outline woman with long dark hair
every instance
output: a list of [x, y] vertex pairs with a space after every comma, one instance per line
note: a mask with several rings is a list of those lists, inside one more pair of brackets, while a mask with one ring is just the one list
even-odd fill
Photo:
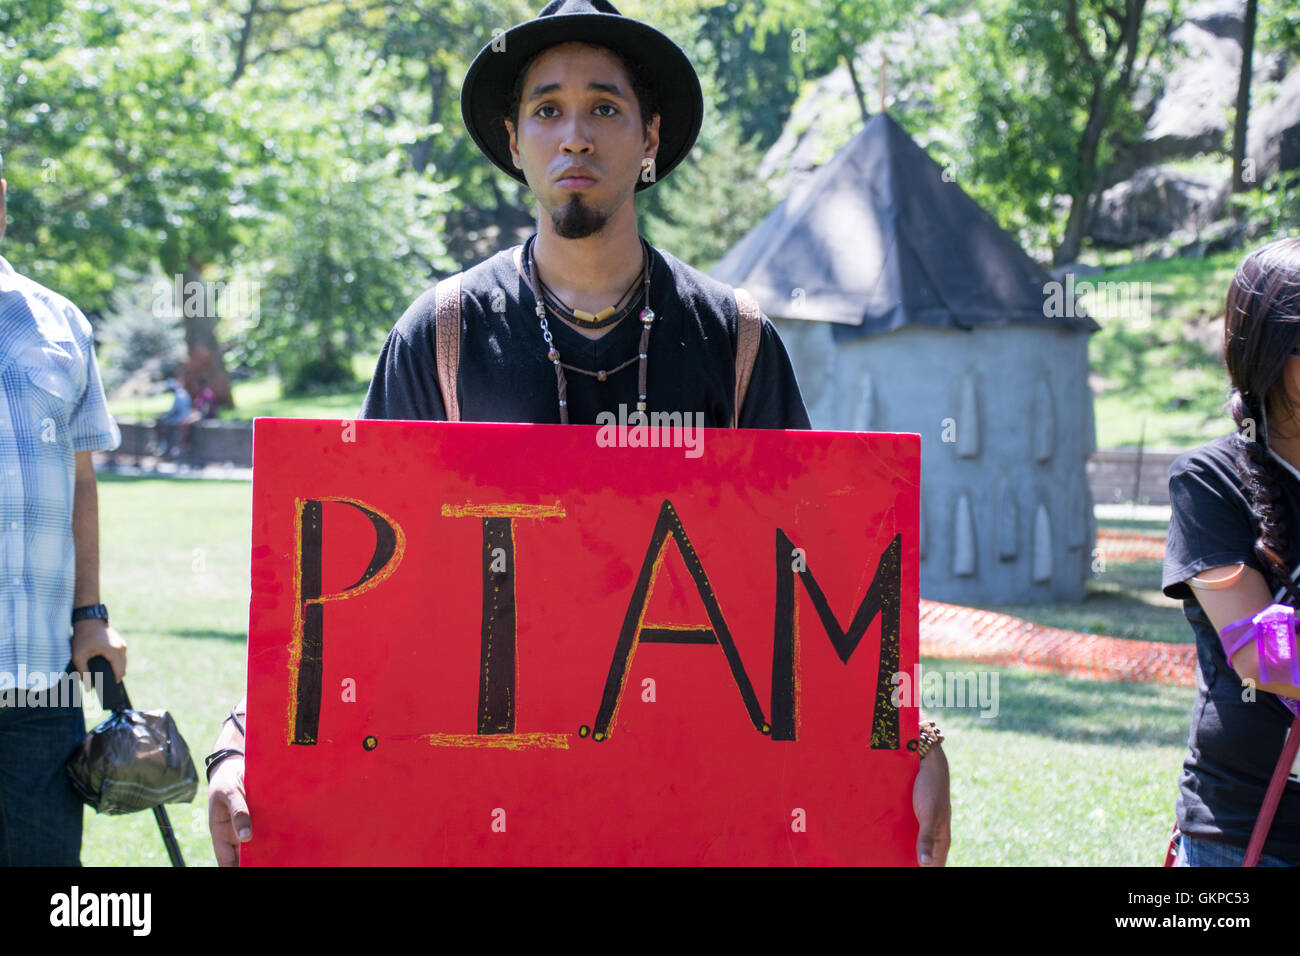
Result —
[[[1300, 601], [1300, 237], [1271, 243], [1247, 256], [1233, 277], [1225, 305], [1224, 356], [1231, 383], [1228, 407], [1236, 427], [1233, 433], [1179, 457], [1170, 468], [1171, 517], [1163, 573], [1164, 594], [1184, 601], [1184, 613], [1195, 633], [1198, 659], [1197, 697], [1178, 795], [1179, 866], [1236, 866], [1242, 863], [1293, 720], [1300, 711], [1300, 671], [1296, 667], [1294, 609]], [[1300, 780], [1293, 776], [1284, 786], [1259, 864], [1300, 865]]]

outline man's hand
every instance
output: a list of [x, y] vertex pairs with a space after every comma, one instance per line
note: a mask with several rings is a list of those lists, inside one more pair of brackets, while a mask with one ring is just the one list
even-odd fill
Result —
[[948, 765], [940, 744], [935, 745], [921, 761], [913, 792], [913, 806], [919, 825], [917, 852], [918, 863], [922, 866], [945, 866], [951, 835], [951, 812]]
[[[242, 753], [227, 756], [217, 764], [211, 775], [208, 800], [209, 826], [214, 852], [219, 866], [236, 868], [239, 864], [239, 846], [252, 838], [251, 823], [244, 785], [244, 767], [245, 727], [229, 719], [224, 721], [213, 748], [213, 752], [228, 749], [238, 750]], [[247, 703], [246, 696], [231, 710], [246, 719]]]
[[103, 620], [91, 618], [79, 621], [74, 625], [71, 646], [71, 657], [74, 670], [82, 675], [90, 671], [89, 661], [97, 656], [103, 656], [108, 660], [115, 679], [120, 683], [125, 676], [127, 645], [124, 639]]
[[233, 755], [223, 759], [214, 772], [209, 787], [209, 825], [215, 855], [219, 866], [236, 868], [239, 864], [239, 844], [252, 838], [251, 822], [244, 791], [244, 760], [242, 756]]

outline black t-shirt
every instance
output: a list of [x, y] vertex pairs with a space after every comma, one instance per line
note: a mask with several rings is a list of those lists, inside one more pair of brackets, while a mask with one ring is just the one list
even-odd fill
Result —
[[[462, 277], [462, 334], [458, 387], [462, 421], [559, 423], [556, 375], [536, 317], [531, 289], [516, 267], [511, 248], [467, 270]], [[647, 401], [650, 412], [702, 412], [704, 426], [729, 427], [734, 403], [737, 310], [733, 290], [665, 253], [651, 249], [651, 307], [657, 315], [648, 348]], [[444, 420], [446, 415], [438, 384], [435, 356], [435, 296], [432, 288], [420, 296], [398, 321], [385, 343], [361, 414], [364, 419]], [[739, 420], [740, 428], [810, 429], [811, 425], [786, 351], [773, 325], [764, 316], [759, 351]], [[594, 371], [613, 369], [638, 353], [642, 325], [633, 314], [597, 340], [587, 339], [557, 319], [548, 323], [563, 362]], [[601, 382], [590, 376], [566, 371], [569, 420], [575, 424], [593, 424], [602, 410], [618, 414], [621, 403], [631, 415], [637, 403], [637, 362]]]
[[[1183, 832], [1246, 847], [1293, 717], [1275, 695], [1256, 691], [1255, 700], [1243, 700], [1244, 687], [1227, 660], [1216, 631], [1185, 580], [1214, 567], [1243, 564], [1265, 573], [1254, 552], [1257, 530], [1244, 495], [1241, 476], [1234, 462], [1238, 438], [1231, 434], [1178, 457], [1170, 468], [1169, 487], [1172, 511], [1166, 547], [1162, 587], [1168, 597], [1184, 600], [1184, 614], [1195, 632], [1198, 659], [1197, 698], [1192, 715], [1189, 747], [1180, 779], [1177, 819]], [[1289, 782], [1277, 811], [1264, 852], [1300, 863], [1300, 786]], [[1287, 567], [1300, 566], [1300, 481], [1283, 467], [1281, 494], [1288, 514]]]

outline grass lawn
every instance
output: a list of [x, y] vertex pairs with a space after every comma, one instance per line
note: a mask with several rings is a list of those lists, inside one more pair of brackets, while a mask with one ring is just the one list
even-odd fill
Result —
[[1164, 540], [1168, 530], [1168, 522], [1164, 520], [1137, 518], [1107, 518], [1096, 521], [1099, 531], [1103, 529], [1116, 532], [1148, 536]]
[[[975, 709], [926, 709], [945, 734], [952, 783], [953, 845], [949, 862], [955, 865], [1161, 865], [1174, 819], [1178, 775], [1185, 749], [1195, 691], [1191, 688], [1146, 684], [1106, 683], [1004, 669], [999, 675], [998, 716], [985, 718]], [[953, 661], [925, 662], [936, 671], [971, 671], [980, 666]]]
[[1047, 626], [1126, 639], [1192, 644], [1194, 637], [1181, 611], [1182, 603], [1165, 597], [1160, 589], [1161, 561], [1140, 561], [1128, 563], [1111, 563], [1088, 583], [1086, 597], [1080, 603], [981, 605], [984, 609], [1018, 617]]
[[[101, 589], [116, 627], [130, 643], [126, 685], [137, 708], [170, 710], [190, 748], [200, 775], [200, 790], [192, 804], [167, 807], [185, 859], [193, 865], [212, 862], [206, 819], [206, 795], [202, 759], [211, 749], [222, 717], [243, 692], [249, 589], [249, 545], [251, 533], [251, 485], [247, 482], [183, 481], [103, 476], [100, 481]], [[167, 857], [151, 813], [104, 817], [86, 810], [82, 860], [85, 865], [168, 865]], [[91, 696], [88, 703], [88, 727], [105, 717]]]
[[1230, 281], [1246, 250], [1233, 250], [1198, 259], [1184, 258], [1128, 264], [1079, 280], [1094, 283], [1150, 283], [1150, 315], [1138, 309], [1093, 308], [1092, 315], [1103, 328], [1090, 339], [1090, 367], [1099, 386], [1094, 397], [1098, 447], [1136, 446], [1143, 439], [1148, 447], [1186, 448], [1195, 446], [1232, 430], [1231, 421], [1222, 411], [1229, 383], [1221, 359], [1223, 306]]
[[[984, 719], [977, 710], [939, 710], [933, 714], [950, 739], [945, 745], [953, 771], [954, 864], [975, 865], [1072, 863], [1158, 865], [1172, 819], [1176, 781], [1190, 714], [1192, 689], [1090, 681], [1005, 669], [998, 674], [998, 716]], [[100, 485], [102, 588], [116, 625], [131, 643], [127, 685], [137, 707], [170, 709], [199, 764], [212, 745], [221, 717], [242, 692], [249, 590], [250, 484], [242, 482], [194, 481], [103, 476]], [[88, 865], [167, 865], [167, 859], [150, 813], [103, 817], [87, 810], [82, 859]], [[194, 804], [168, 807], [184, 854], [191, 866], [212, 864], [206, 825], [206, 788], [202, 782]], [[950, 661], [926, 661], [927, 670], [971, 671], [977, 667]], [[104, 716], [93, 703], [88, 718], [92, 725]]]
[[[223, 411], [220, 416], [223, 420], [251, 420], [258, 417], [312, 418], [353, 418], [360, 411], [378, 355], [368, 353], [353, 357], [354, 382], [322, 389], [310, 395], [293, 397], [282, 396], [279, 377], [273, 375], [235, 382], [231, 388], [236, 408]], [[109, 401], [110, 412], [120, 421], [151, 421], [166, 412], [172, 405], [170, 394], [161, 394], [138, 399], [134, 398]]]
[[[1085, 599], [1075, 603], [984, 605], [984, 609], [1018, 617], [1051, 627], [1136, 640], [1193, 643], [1194, 636], [1182, 613], [1182, 602], [1165, 597], [1160, 588], [1162, 565], [1157, 559], [1131, 562], [1107, 562], [1089, 582]], [[1098, 527], [1163, 539], [1168, 525], [1162, 521], [1108, 519], [1098, 521]]]

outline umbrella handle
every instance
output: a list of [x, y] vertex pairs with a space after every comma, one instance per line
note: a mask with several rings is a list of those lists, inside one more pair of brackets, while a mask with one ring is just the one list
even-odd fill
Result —
[[90, 671], [96, 678], [102, 706], [105, 710], [116, 711], [131, 709], [131, 704], [124, 685], [116, 680], [108, 660], [103, 655], [97, 655], [90, 660], [89, 665]]
[[173, 867], [184, 867], [185, 865], [180, 849], [175, 837], [168, 815], [162, 806], [153, 807], [153, 813], [156, 820], [168, 854], [169, 859]]

